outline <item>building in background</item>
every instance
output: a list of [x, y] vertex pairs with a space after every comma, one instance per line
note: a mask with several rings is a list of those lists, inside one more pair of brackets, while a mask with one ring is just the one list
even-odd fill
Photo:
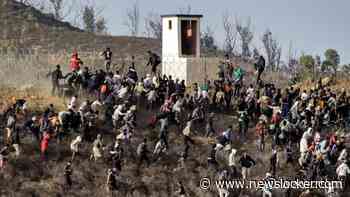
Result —
[[203, 16], [201, 15], [163, 15], [162, 18], [163, 31], [162, 34], [162, 73], [166, 75], [171, 75], [174, 79], [185, 80], [186, 84], [189, 85], [194, 82], [202, 82], [206, 77], [206, 72], [204, 68], [201, 63], [200, 52], [200, 21]]

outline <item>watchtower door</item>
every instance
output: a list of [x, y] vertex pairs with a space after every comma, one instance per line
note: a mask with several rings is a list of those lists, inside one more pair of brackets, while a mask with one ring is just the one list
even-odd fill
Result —
[[195, 20], [181, 20], [181, 54], [184, 56], [196, 56], [197, 46], [197, 21]]

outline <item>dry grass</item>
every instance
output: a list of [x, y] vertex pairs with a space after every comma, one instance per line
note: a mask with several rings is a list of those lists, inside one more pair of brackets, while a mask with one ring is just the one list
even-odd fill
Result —
[[55, 108], [58, 110], [62, 110], [66, 108], [64, 104], [64, 100], [61, 98], [53, 96], [48, 96], [50, 95], [48, 90], [44, 88], [28, 87], [23, 86], [23, 87], [18, 88], [10, 87], [6, 87], [2, 86], [0, 92], [0, 111], [2, 111], [7, 107], [15, 102], [16, 99], [25, 99], [28, 103], [29, 110], [34, 111], [41, 111], [50, 104], [54, 104]]
[[[330, 81], [328, 84], [328, 86], [331, 90], [336, 92], [340, 92], [343, 90], [347, 91], [348, 93], [350, 90], [350, 85], [349, 87], [350, 81], [350, 80], [348, 77], [344, 76], [339, 76], [335, 81], [334, 79], [331, 81], [325, 78], [323, 78], [323, 84], [325, 84], [325, 81]], [[317, 88], [317, 82], [313, 82], [312, 80], [306, 80], [304, 81], [299, 83], [294, 86], [299, 88], [302, 90], [307, 90], [314, 89], [316, 86]]]

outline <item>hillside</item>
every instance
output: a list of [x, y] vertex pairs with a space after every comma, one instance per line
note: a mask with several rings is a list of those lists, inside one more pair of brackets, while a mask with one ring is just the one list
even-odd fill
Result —
[[[36, 9], [13, 0], [0, 0], [0, 79], [1, 77], [0, 85], [7, 84], [19, 84], [23, 85], [23, 81], [31, 84], [43, 82], [48, 72], [53, 69], [55, 64], [62, 64], [63, 70], [67, 70], [70, 57], [73, 50], [77, 50], [85, 65], [93, 69], [101, 68], [103, 64], [103, 60], [100, 54], [106, 47], [110, 47], [114, 54], [113, 64], [121, 69], [130, 64], [131, 56], [135, 56], [136, 65], [144, 65], [147, 57], [147, 50], [157, 51], [159, 54], [161, 46], [159, 40], [139, 37], [99, 35], [92, 34], [72, 26], [71, 24], [54, 19], [52, 15], [42, 13]], [[144, 72], [144, 67], [139, 68]]]
[[85, 32], [82, 30], [73, 26], [67, 22], [57, 21], [52, 15], [42, 13], [36, 9], [13, 0], [0, 0], [0, 26], [5, 28], [0, 28], [0, 48], [3, 52], [12, 51], [16, 49], [23, 49], [15, 52], [26, 53], [30, 53], [31, 50], [39, 50], [39, 52], [56, 52], [62, 50], [71, 50], [74, 48], [84, 51], [89, 51], [100, 50], [108, 45], [116, 53], [133, 53], [135, 54], [142, 53], [147, 49], [159, 50], [160, 43], [156, 40], [145, 38], [135, 38], [124, 36], [120, 37], [110, 36], [98, 36]]

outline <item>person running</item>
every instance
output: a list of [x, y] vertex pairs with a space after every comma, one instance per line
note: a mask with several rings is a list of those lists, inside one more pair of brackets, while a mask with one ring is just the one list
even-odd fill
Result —
[[114, 196], [114, 193], [118, 188], [116, 176], [116, 170], [114, 169], [108, 169], [107, 176], [106, 187], [107, 185], [107, 192], [112, 193], [112, 196]]
[[65, 167], [64, 170], [65, 183], [66, 189], [70, 189], [72, 186], [72, 181], [71, 177], [72, 173], [73, 172], [72, 167], [70, 162], [68, 162]]
[[244, 152], [242, 157], [240, 158], [239, 162], [242, 168], [242, 177], [245, 181], [247, 179], [250, 173], [250, 168], [257, 164], [256, 163], [246, 152]]
[[217, 170], [219, 166], [219, 163], [217, 162], [216, 155], [217, 151], [218, 147], [217, 149], [217, 144], [213, 144], [213, 145], [209, 153], [208, 160], [207, 158], [208, 163], [208, 167], [210, 167], [214, 169], [215, 170]]
[[105, 69], [107, 73], [110, 71], [111, 61], [112, 63], [112, 58], [113, 54], [109, 47], [107, 47], [105, 51], [102, 52], [102, 56], [104, 57], [105, 61]]
[[70, 68], [72, 72], [75, 71], [76, 71], [80, 70], [80, 66], [84, 64], [83, 63], [79, 57], [77, 52], [75, 51], [74, 51], [72, 56], [70, 60]]
[[112, 161], [112, 167], [119, 171], [120, 173], [122, 170], [122, 165], [124, 153], [124, 149], [121, 146], [119, 141], [116, 141], [112, 147], [109, 152], [110, 157]]
[[210, 136], [215, 135], [214, 122], [214, 118], [215, 114], [214, 113], [210, 113], [210, 116], [209, 114], [208, 119], [206, 125], [206, 137], [212, 137]]
[[193, 139], [190, 137], [193, 125], [193, 123], [191, 119], [190, 121], [188, 121], [186, 126], [183, 130], [182, 132], [184, 136], [184, 142], [185, 146], [188, 146], [188, 143], [194, 144], [195, 143]]
[[237, 153], [237, 149], [232, 148], [231, 150], [231, 154], [230, 152], [228, 160], [230, 170], [232, 175], [235, 177], [237, 176], [237, 166], [236, 168], [237, 164], [236, 159], [237, 159], [236, 157]]
[[95, 162], [102, 157], [102, 151], [103, 147], [102, 138], [101, 134], [98, 134], [96, 139], [94, 140], [93, 144], [92, 153], [90, 157], [90, 160], [94, 159]]
[[72, 153], [71, 161], [73, 161], [75, 157], [79, 152], [79, 145], [80, 145], [82, 141], [82, 137], [80, 135], [78, 136], [71, 142], [70, 146]]
[[257, 141], [257, 147], [258, 151], [263, 152], [265, 148], [265, 141], [266, 129], [265, 122], [263, 120], [259, 120], [258, 124], [256, 126], [255, 131], [256, 129]]
[[9, 153], [9, 148], [8, 146], [4, 146], [0, 151], [0, 172], [1, 172], [5, 169], [6, 165], [6, 163]]
[[[272, 190], [273, 188], [268, 184], [264, 184], [264, 185], [263, 189], [262, 187], [263, 193], [262, 197], [272, 197]], [[264, 180], [264, 181], [268, 182], [266, 181], [274, 181], [273, 175], [270, 175], [272, 174], [268, 172], [265, 177]]]
[[147, 66], [151, 65], [152, 69], [151, 67], [151, 70], [153, 74], [156, 74], [157, 70], [157, 66], [161, 63], [161, 60], [159, 56], [155, 53], [151, 51], [148, 51], [149, 59], [147, 65]]
[[139, 157], [139, 161], [138, 166], [141, 166], [144, 161], [145, 161], [148, 167], [150, 165], [150, 161], [148, 157], [149, 149], [148, 151], [147, 144], [147, 140], [148, 139], [144, 138], [142, 143], [140, 144], [139, 145], [137, 149], [137, 153]]
[[49, 142], [51, 138], [50, 134], [48, 132], [44, 132], [43, 136], [41, 140], [41, 156], [42, 160], [46, 160], [47, 158], [47, 151], [49, 143]]
[[278, 164], [277, 161], [278, 163], [278, 158], [277, 151], [278, 150], [274, 149], [272, 150], [272, 154], [270, 158], [270, 171], [274, 177], [275, 175], [276, 177], [276, 172]]
[[257, 79], [256, 83], [259, 84], [261, 81], [261, 76], [264, 71], [265, 67], [265, 58], [262, 56], [260, 56], [258, 60], [254, 65], [256, 70], [257, 70]]
[[60, 65], [56, 65], [56, 69], [51, 73], [51, 77], [52, 87], [51, 94], [54, 95], [60, 94], [61, 92], [60, 80], [66, 78], [63, 75], [62, 71], [61, 70]]
[[40, 142], [40, 126], [38, 121], [37, 116], [33, 116], [30, 120], [26, 121], [24, 125], [24, 130], [29, 130], [32, 134], [33, 139], [37, 140], [37, 142]]
[[6, 135], [5, 139], [7, 144], [11, 144], [13, 142], [11, 142], [14, 131], [15, 133], [17, 119], [16, 114], [17, 113], [13, 110], [12, 110], [8, 113], [6, 114], [8, 115], [7, 119], [6, 128], [5, 126]]
[[156, 144], [153, 152], [153, 160], [156, 161], [161, 157], [161, 154], [166, 152], [167, 150], [164, 140], [160, 139]]

